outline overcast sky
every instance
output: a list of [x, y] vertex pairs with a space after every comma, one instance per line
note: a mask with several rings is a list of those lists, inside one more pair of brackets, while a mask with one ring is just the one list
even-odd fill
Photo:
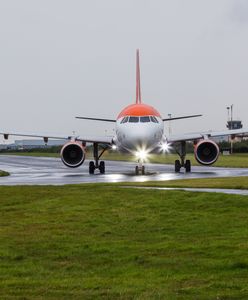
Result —
[[224, 129], [227, 116], [227, 105], [234, 104], [234, 117], [242, 120], [245, 127], [248, 127], [247, 113], [248, 109], [248, 0], [242, 0], [127, 0], [123, 1], [113, 0], [72, 0], [68, 1], [56, 0], [0, 0], [0, 90], [1, 112], [0, 128], [17, 131], [45, 132], [71, 134], [73, 130], [80, 134], [93, 134], [102, 135], [111, 133], [113, 125], [73, 119], [75, 115], [115, 118], [123, 107], [135, 102], [135, 50], [139, 47], [141, 56], [141, 75], [142, 101], [158, 109], [164, 118], [170, 113], [174, 116], [196, 113], [204, 113], [204, 118], [172, 122], [173, 133], [212, 129]]

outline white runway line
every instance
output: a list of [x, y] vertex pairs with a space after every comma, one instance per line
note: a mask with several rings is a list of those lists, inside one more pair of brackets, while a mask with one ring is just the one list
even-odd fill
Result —
[[231, 194], [238, 195], [242, 195], [247, 196], [248, 194], [248, 190], [234, 189], [227, 189], [209, 188], [178, 188], [160, 187], [149, 187], [131, 186], [120, 186], [123, 188], [133, 188], [137, 189], [154, 190], [175, 191], [181, 191], [198, 192], [217, 193]]

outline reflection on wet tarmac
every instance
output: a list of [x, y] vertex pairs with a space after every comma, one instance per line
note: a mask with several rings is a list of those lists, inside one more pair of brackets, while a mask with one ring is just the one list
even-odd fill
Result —
[[110, 161], [106, 161], [106, 174], [102, 174], [88, 175], [88, 160], [80, 167], [76, 169], [71, 169], [64, 166], [58, 158], [27, 157], [0, 155], [0, 169], [10, 172], [10, 176], [0, 178], [0, 185], [58, 185], [82, 183], [113, 182], [135, 182], [158, 181], [192, 178], [242, 176], [248, 176], [248, 169], [219, 168], [213, 167], [199, 167], [201, 166], [192, 167], [192, 173], [174, 173], [174, 165], [152, 164], [146, 164], [146, 168], [147, 174], [136, 176], [134, 173], [135, 163], [131, 162]]

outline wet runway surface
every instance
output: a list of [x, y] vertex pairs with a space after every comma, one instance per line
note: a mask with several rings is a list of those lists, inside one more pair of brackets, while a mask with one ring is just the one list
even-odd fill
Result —
[[135, 176], [134, 169], [136, 164], [131, 162], [110, 161], [106, 161], [106, 174], [102, 175], [97, 170], [95, 175], [88, 175], [88, 161], [85, 161], [81, 167], [74, 169], [66, 168], [59, 158], [28, 157], [20, 156], [14, 156], [0, 155], [0, 169], [7, 171], [12, 175], [5, 177], [0, 177], [0, 185], [58, 185], [82, 183], [92, 183], [103, 182], [107, 183], [116, 182], [139, 182], [180, 179], [197, 178], [222, 177], [237, 176], [248, 176], [248, 169], [207, 167], [193, 166], [191, 173], [174, 173], [174, 165], [152, 164], [146, 164], [147, 175], [143, 175]]

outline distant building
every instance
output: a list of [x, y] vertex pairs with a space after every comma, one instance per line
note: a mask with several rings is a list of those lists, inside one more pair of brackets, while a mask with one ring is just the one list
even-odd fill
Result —
[[52, 140], [48, 139], [48, 143], [47, 141], [46, 145], [42, 139], [36, 140], [32, 140], [28, 139], [30, 140], [16, 140], [14, 143], [14, 145], [18, 148], [22, 147], [24, 149], [40, 148], [44, 148], [48, 147], [57, 146], [63, 145], [66, 141], [67, 140]]
[[223, 142], [227, 142], [228, 140], [228, 136], [220, 136], [212, 138], [211, 137], [212, 140], [218, 143]]
[[227, 124], [227, 128], [230, 130], [235, 129], [239, 129], [243, 128], [243, 126], [242, 121], [236, 120], [231, 120], [233, 121], [228, 121]]
[[[233, 121], [229, 121], [228, 120], [227, 125], [226, 125], [229, 130], [233, 130], [233, 129], [235, 130], [243, 128], [243, 126], [242, 121], [238, 120], [231, 120]], [[236, 136], [235, 136], [233, 140], [235, 143], [235, 141], [238, 142], [236, 141], [246, 140], [248, 136], [246, 135], [248, 134], [241, 134]]]
[[47, 144], [46, 145], [42, 139], [36, 140], [26, 139], [28, 140], [15, 140], [14, 144], [12, 144], [8, 145], [8, 148], [13, 149], [18, 149], [20, 150], [25, 149], [44, 148], [63, 145], [66, 141], [67, 140], [53, 140], [49, 139]]
[[8, 149], [8, 145], [4, 144], [0, 144], [0, 150], [4, 150]]

